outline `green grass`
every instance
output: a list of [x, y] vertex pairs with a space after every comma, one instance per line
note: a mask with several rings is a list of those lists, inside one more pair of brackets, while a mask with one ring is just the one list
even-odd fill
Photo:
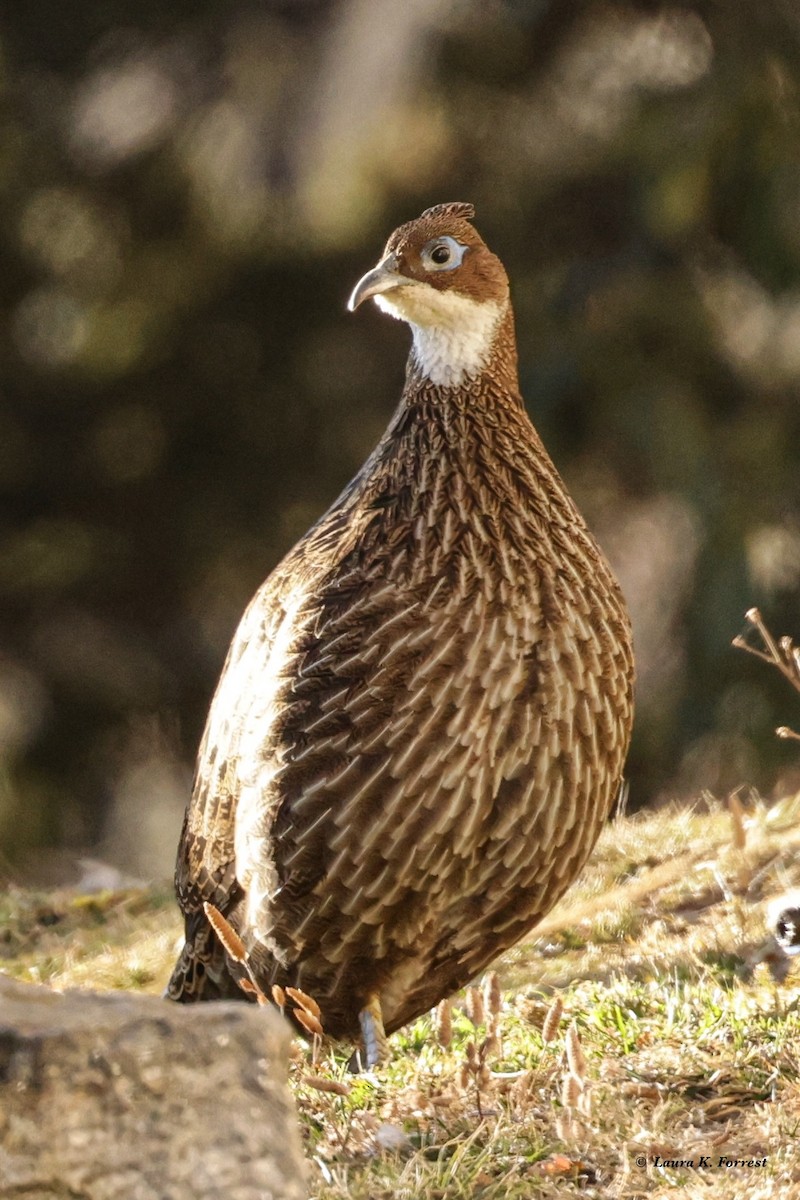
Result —
[[[348, 1048], [294, 1045], [290, 1071], [308, 1157], [312, 1196], [319, 1200], [537, 1200], [549, 1197], [678, 1197], [729, 1200], [800, 1195], [800, 968], [788, 971], [764, 928], [764, 902], [800, 877], [800, 804], [795, 798], [769, 809], [753, 798], [743, 824], [714, 802], [621, 820], [608, 827], [585, 875], [532, 939], [495, 964], [503, 995], [496, 1013], [481, 1017], [463, 995], [454, 998], [450, 1033], [431, 1015], [392, 1037], [392, 1062], [362, 1077], [347, 1073]], [[12, 891], [0, 901], [0, 968], [19, 977], [55, 985], [162, 991], [181, 928], [168, 888], [82, 895]], [[555, 1002], [563, 1008], [552, 1037], [543, 1037], [544, 1021]], [[720, 1158], [767, 1161], [761, 1166], [720, 1166]]]

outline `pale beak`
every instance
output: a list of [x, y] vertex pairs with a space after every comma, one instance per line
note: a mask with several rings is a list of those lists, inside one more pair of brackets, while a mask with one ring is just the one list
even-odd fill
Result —
[[364, 301], [372, 297], [414, 282], [403, 275], [399, 273], [397, 256], [393, 253], [388, 255], [375, 267], [361, 278], [355, 287], [348, 301], [348, 310], [352, 312]]

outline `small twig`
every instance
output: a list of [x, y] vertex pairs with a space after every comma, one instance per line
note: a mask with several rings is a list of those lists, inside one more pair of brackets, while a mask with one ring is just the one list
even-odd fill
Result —
[[[755, 628], [761, 639], [764, 648], [750, 644], [745, 635], [739, 634], [733, 640], [733, 645], [776, 667], [796, 690], [800, 691], [800, 647], [796, 647], [790, 637], [782, 636], [777, 643], [764, 623], [759, 610], [753, 606], [745, 615], [747, 621]], [[800, 740], [800, 735], [784, 725], [774, 731], [779, 738]]]

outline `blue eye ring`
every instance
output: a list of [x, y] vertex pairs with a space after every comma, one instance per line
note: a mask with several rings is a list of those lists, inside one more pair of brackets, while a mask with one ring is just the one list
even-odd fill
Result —
[[467, 248], [451, 236], [445, 235], [433, 239], [424, 246], [420, 254], [420, 259], [426, 271], [449, 271], [458, 268], [461, 264]]

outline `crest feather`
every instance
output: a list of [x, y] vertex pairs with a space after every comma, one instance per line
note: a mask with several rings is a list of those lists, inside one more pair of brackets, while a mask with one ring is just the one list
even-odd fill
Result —
[[461, 202], [448, 202], [435, 205], [425, 210], [422, 214], [422, 218], [436, 218], [443, 217], [470, 220], [474, 219], [475, 213], [474, 207], [471, 203]]

